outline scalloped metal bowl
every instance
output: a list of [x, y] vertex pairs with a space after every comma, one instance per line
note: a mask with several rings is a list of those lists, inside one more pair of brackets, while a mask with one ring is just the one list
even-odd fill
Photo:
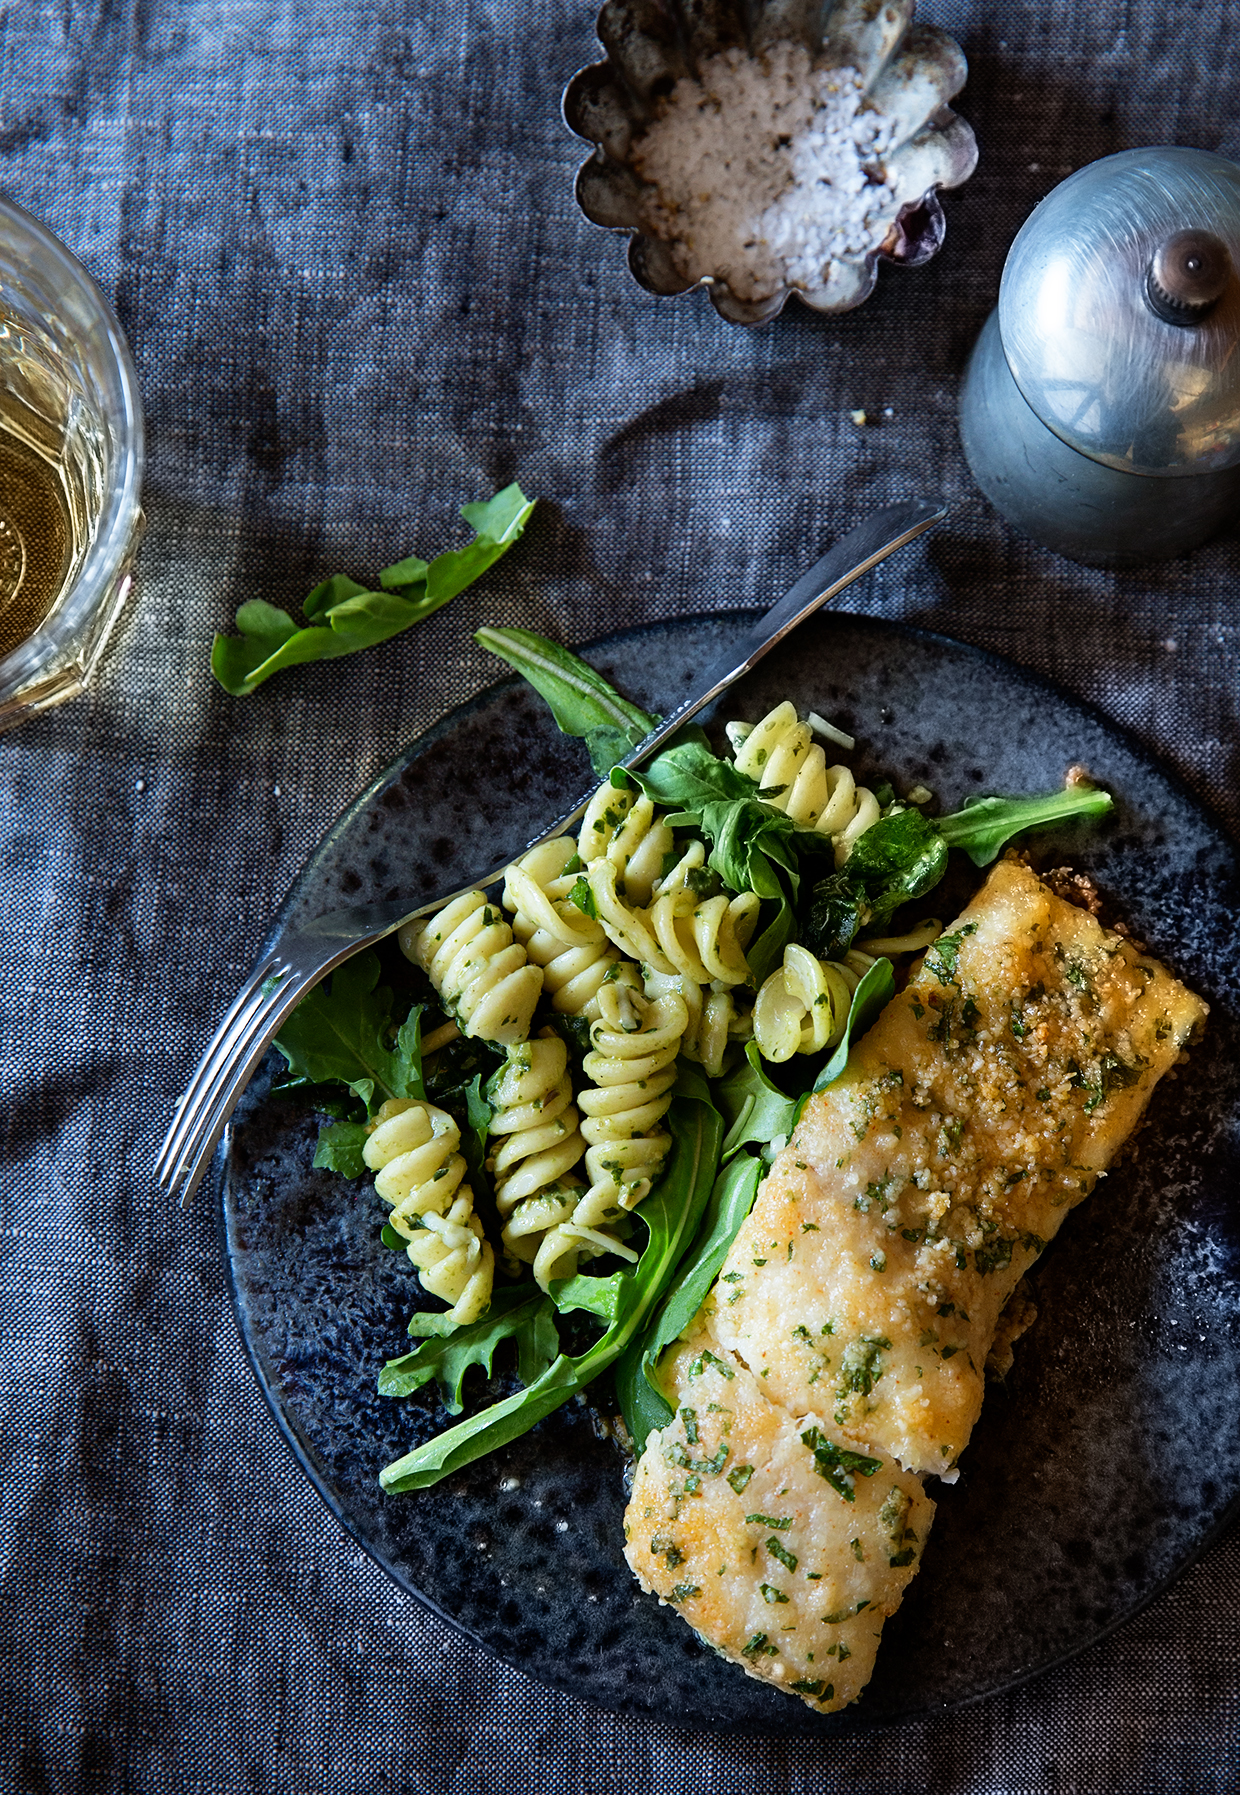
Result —
[[[655, 295], [672, 296], [702, 284], [719, 314], [731, 322], [754, 325], [780, 313], [791, 292], [816, 311], [842, 312], [860, 305], [875, 287], [878, 260], [914, 267], [928, 260], [944, 241], [945, 222], [936, 191], [964, 183], [977, 163], [973, 129], [946, 104], [963, 86], [968, 68], [958, 45], [940, 29], [913, 23], [913, 0], [663, 0], [607, 0], [595, 28], [608, 59], [577, 72], [564, 93], [565, 123], [597, 148], [577, 176], [576, 197], [584, 215], [602, 227], [630, 232], [629, 267], [640, 284]], [[655, 190], [636, 173], [630, 155], [680, 78], [694, 78], [703, 61], [734, 46], [753, 56], [783, 40], [800, 41], [818, 65], [855, 69], [861, 77], [868, 107], [881, 111], [895, 129], [893, 148], [884, 161], [900, 206], [895, 223], [881, 246], [858, 257], [827, 262], [818, 287], [782, 286], [768, 298], [745, 299], [720, 278], [686, 279], [674, 260], [670, 242], [652, 233], [651, 202]]]

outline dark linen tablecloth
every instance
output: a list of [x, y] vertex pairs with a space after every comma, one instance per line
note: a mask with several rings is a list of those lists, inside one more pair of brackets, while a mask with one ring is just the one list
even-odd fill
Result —
[[[470, 635], [483, 621], [524, 623], [570, 642], [672, 613], [768, 601], [844, 526], [912, 489], [943, 492], [953, 512], [930, 546], [857, 593], [853, 607], [930, 626], [1040, 669], [1132, 730], [1237, 828], [1237, 542], [1233, 536], [1168, 565], [1112, 575], [1085, 571], [1015, 539], [974, 489], [956, 441], [957, 385], [1014, 233], [1037, 199], [1079, 164], [1125, 147], [1168, 142], [1239, 151], [1240, 4], [926, 1], [925, 15], [956, 33], [971, 63], [962, 109], [982, 144], [979, 173], [948, 205], [947, 247], [921, 272], [885, 270], [871, 302], [839, 320], [790, 309], [752, 333], [721, 324], [701, 295], [663, 303], [633, 285], [621, 246], [578, 216], [571, 183], [584, 151], [558, 117], [563, 83], [597, 53], [589, 4], [426, 0], [39, 0], [0, 11], [0, 185], [64, 236], [116, 303], [145, 385], [151, 439], [141, 603], [91, 693], [0, 740], [0, 1049], [4, 1375], [0, 1783], [21, 1791], [450, 1791], [455, 1795], [822, 1791], [1212, 1791], [1240, 1788], [1240, 1534], [1234, 1531], [1137, 1619], [1075, 1661], [1002, 1699], [880, 1736], [790, 1745], [636, 1724], [544, 1689], [478, 1652], [400, 1593], [340, 1529], [294, 1463], [253, 1383], [226, 1296], [210, 1201], [179, 1214], [153, 1189], [152, 1162], [175, 1096], [312, 846], [347, 801], [417, 732], [496, 675]], [[211, 634], [255, 595], [292, 607], [317, 579], [456, 541], [455, 508], [516, 476], [543, 501], [524, 543], [481, 585], [413, 633], [354, 660], [295, 671], [244, 704], [224, 697], [207, 670]]]

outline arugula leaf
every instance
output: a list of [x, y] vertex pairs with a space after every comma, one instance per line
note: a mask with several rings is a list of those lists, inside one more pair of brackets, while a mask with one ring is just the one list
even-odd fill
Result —
[[596, 774], [603, 777], [644, 739], [660, 721], [623, 698], [596, 670], [565, 648], [533, 632], [515, 628], [485, 628], [475, 633], [474, 641], [510, 664], [544, 697], [561, 732], [584, 739]]
[[739, 1228], [752, 1207], [762, 1172], [760, 1162], [746, 1155], [726, 1168], [715, 1181], [696, 1240], [649, 1327], [632, 1343], [616, 1366], [615, 1380], [626, 1424], [639, 1452], [644, 1449], [649, 1432], [667, 1425], [673, 1414], [657, 1382], [656, 1363], [664, 1348], [689, 1327], [711, 1288]]
[[370, 590], [344, 575], [337, 575], [315, 587], [302, 606], [308, 626], [300, 629], [288, 613], [260, 599], [244, 603], [236, 613], [237, 636], [215, 635], [211, 667], [219, 683], [233, 696], [246, 696], [282, 668], [341, 656], [378, 644], [427, 617], [479, 578], [520, 536], [533, 506], [515, 482], [484, 503], [463, 506], [460, 513], [475, 531], [475, 540], [464, 549], [447, 551], [428, 563], [412, 556], [380, 572], [380, 590]]
[[459, 1036], [436, 1051], [424, 1073], [425, 1088], [430, 1101], [441, 1107], [453, 1110], [468, 1108], [468, 1091], [476, 1079], [480, 1081], [480, 1089], [504, 1063], [504, 1049], [481, 1039]]
[[715, 1178], [722, 1127], [714, 1108], [694, 1099], [677, 1096], [665, 1118], [674, 1143], [663, 1175], [636, 1213], [648, 1229], [648, 1243], [636, 1265], [599, 1282], [616, 1291], [614, 1318], [601, 1338], [582, 1355], [559, 1355], [528, 1388], [468, 1419], [383, 1469], [381, 1487], [390, 1492], [428, 1487], [528, 1431], [606, 1369], [624, 1352], [660, 1299], [696, 1230]]
[[725, 1164], [745, 1145], [753, 1143], [765, 1145], [779, 1136], [791, 1135], [800, 1104], [799, 1098], [788, 1096], [774, 1085], [764, 1072], [756, 1042], [750, 1041], [745, 1048], [744, 1059], [738, 1068], [715, 1086], [715, 1097], [729, 1125], [722, 1146], [722, 1157]]
[[870, 908], [863, 886], [849, 877], [845, 870], [839, 870], [814, 883], [802, 928], [802, 943], [821, 959], [837, 961], [843, 959], [870, 915]]
[[462, 1389], [465, 1373], [471, 1366], [480, 1366], [489, 1377], [496, 1348], [504, 1339], [515, 1339], [518, 1351], [518, 1375], [526, 1386], [536, 1383], [555, 1359], [560, 1349], [550, 1300], [534, 1286], [523, 1284], [494, 1290], [488, 1310], [479, 1321], [462, 1326], [448, 1321], [446, 1314], [418, 1313], [409, 1320], [408, 1333], [426, 1337], [414, 1351], [387, 1362], [378, 1376], [378, 1393], [398, 1397], [408, 1396], [433, 1379], [440, 1385], [447, 1411], [457, 1415], [463, 1408]]
[[828, 1063], [819, 1074], [813, 1086], [815, 1093], [824, 1090], [842, 1074], [846, 1066], [851, 1043], [855, 1036], [865, 1033], [896, 993], [892, 963], [885, 958], [879, 958], [867, 971], [859, 983], [853, 995], [845, 1032]]
[[937, 822], [910, 808], [885, 817], [857, 838], [844, 870], [853, 881], [861, 883], [871, 903], [871, 921], [885, 923], [901, 904], [924, 895], [941, 881], [947, 867], [948, 847]]
[[[695, 727], [669, 747], [663, 750], [645, 767], [630, 774], [653, 800], [669, 808], [699, 816], [708, 805], [755, 801], [759, 787], [756, 781], [740, 771], [733, 762], [716, 757], [710, 750], [703, 732]], [[780, 818], [788, 829], [793, 826], [782, 813], [762, 805], [760, 815]]]
[[814, 885], [806, 929], [807, 942], [822, 958], [842, 959], [862, 926], [881, 927], [902, 904], [922, 896], [940, 882], [947, 868], [948, 850], [936, 822], [909, 808], [881, 819], [857, 838], [845, 866]]
[[274, 1041], [293, 1073], [317, 1083], [332, 1081], [342, 1083], [363, 1100], [370, 1114], [388, 1097], [425, 1098], [421, 1067], [420, 1030], [421, 1005], [413, 1008], [388, 1047], [392, 1029], [392, 991], [378, 985], [380, 966], [377, 954], [368, 951], [343, 962], [331, 979], [314, 987], [300, 1002]]
[[480, 1169], [486, 1157], [490, 1127], [495, 1110], [484, 1093], [482, 1074], [477, 1074], [470, 1082], [466, 1089], [467, 1128], [462, 1132], [462, 1151], [473, 1175], [476, 1167]]
[[366, 1124], [348, 1121], [343, 1121], [321, 1125], [312, 1164], [316, 1168], [332, 1170], [348, 1178], [359, 1178], [366, 1175], [368, 1169], [363, 1158], [363, 1150], [369, 1131]]
[[1089, 786], [1074, 786], [1052, 794], [1022, 798], [985, 797], [972, 800], [960, 811], [938, 820], [938, 828], [948, 845], [962, 847], [978, 867], [990, 864], [1012, 836], [1028, 828], [1077, 816], [1101, 816], [1114, 806], [1109, 792]]

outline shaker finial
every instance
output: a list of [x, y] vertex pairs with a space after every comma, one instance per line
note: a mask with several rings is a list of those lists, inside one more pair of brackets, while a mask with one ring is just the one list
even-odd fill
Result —
[[1231, 274], [1232, 264], [1226, 245], [1214, 234], [1199, 230], [1184, 230], [1168, 238], [1155, 252], [1146, 276], [1146, 300], [1151, 310], [1165, 322], [1184, 327], [1194, 326], [1204, 318], [1224, 292]]

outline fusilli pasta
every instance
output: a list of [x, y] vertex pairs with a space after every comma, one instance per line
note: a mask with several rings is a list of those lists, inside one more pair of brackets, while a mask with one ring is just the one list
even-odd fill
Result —
[[503, 897], [504, 907], [512, 913], [513, 935], [524, 947], [530, 961], [543, 968], [544, 988], [557, 1012], [591, 1018], [597, 1014], [597, 992], [603, 981], [613, 974], [620, 961], [601, 924], [584, 913], [569, 897], [581, 874], [564, 870], [577, 859], [572, 839], [561, 837], [536, 847], [507, 869]]
[[494, 1179], [496, 1204], [503, 1224], [502, 1243], [515, 1260], [534, 1263], [542, 1237], [551, 1227], [569, 1220], [584, 1191], [580, 1181], [564, 1178], [587, 1150], [573, 1103], [565, 1043], [552, 1034], [507, 1047], [506, 1062], [487, 1088], [493, 1108], [490, 1128], [493, 1144], [489, 1163]]
[[582, 1132], [587, 1142], [586, 1169], [591, 1182], [590, 1196], [603, 1208], [632, 1209], [644, 1199], [663, 1162], [671, 1139], [659, 1126], [669, 1104], [677, 1054], [689, 1017], [683, 997], [673, 991], [652, 999], [614, 982], [600, 992], [600, 1016], [591, 1025], [592, 1051], [584, 1058], [583, 1071], [592, 1084], [577, 1096], [583, 1116]]
[[726, 726], [738, 769], [759, 782], [759, 799], [788, 814], [795, 822], [829, 835], [835, 846], [837, 866], [845, 862], [856, 838], [880, 818], [880, 808], [872, 792], [856, 783], [851, 771], [843, 765], [827, 766], [823, 748], [813, 741], [812, 727], [798, 719], [795, 707], [785, 700], [751, 728], [739, 722]]
[[760, 901], [754, 892], [702, 896], [696, 887], [709, 884], [703, 843], [691, 842], [667, 874], [656, 881], [648, 908], [635, 905], [619, 882], [613, 861], [599, 858], [586, 869], [600, 922], [615, 945], [641, 964], [645, 971], [668, 976], [678, 975], [702, 986], [716, 981], [727, 987], [747, 983], [750, 975], [744, 952], [760, 910]]
[[722, 1075], [724, 1054], [730, 1042], [748, 1040], [753, 1032], [752, 1009], [737, 1004], [735, 989], [716, 982], [704, 986], [678, 975], [670, 977], [651, 972], [644, 981], [647, 996], [657, 997], [672, 991], [680, 995], [686, 1003], [688, 1019], [680, 1050], [685, 1058], [700, 1064], [708, 1078]]
[[753, 1011], [753, 1033], [761, 1056], [777, 1064], [791, 1059], [795, 1053], [820, 1053], [837, 1045], [844, 1032], [853, 995], [866, 970], [875, 963], [873, 957], [853, 949], [842, 962], [822, 961], [797, 943], [790, 943], [785, 949], [783, 963], [761, 986]]
[[400, 929], [397, 941], [407, 957], [423, 967], [446, 1006], [452, 1009], [467, 1036], [505, 1044], [526, 1038], [543, 985], [542, 967], [529, 963], [525, 949], [514, 937], [498, 906], [489, 902], [482, 891], [471, 891], [456, 899], [429, 919], [417, 919]]
[[572, 1275], [579, 1260], [609, 1251], [633, 1261], [639, 1256], [625, 1244], [629, 1213], [648, 1193], [666, 1158], [670, 1137], [659, 1125], [670, 1102], [676, 1059], [688, 1014], [683, 998], [674, 991], [652, 1000], [620, 979], [600, 988], [598, 1017], [591, 1024], [592, 1049], [582, 1066], [592, 1085], [578, 1094], [578, 1104], [585, 1115], [580, 1131], [590, 1144], [584, 1159], [590, 1184], [575, 1206], [571, 1218], [550, 1229], [541, 1242], [534, 1266], [535, 1278], [546, 1288], [550, 1281]]
[[449, 1319], [462, 1324], [477, 1320], [490, 1301], [495, 1257], [474, 1211], [472, 1189], [463, 1181], [467, 1166], [459, 1151], [460, 1131], [450, 1115], [432, 1105], [408, 1099], [388, 1099], [379, 1110], [362, 1152], [366, 1165], [378, 1173], [374, 1189], [392, 1207], [388, 1225], [407, 1241], [406, 1251], [427, 1290], [451, 1304]]
[[653, 801], [635, 788], [617, 787], [605, 782], [595, 794], [587, 808], [579, 833], [577, 854], [588, 872], [602, 861], [614, 869], [614, 885], [620, 896], [635, 906], [646, 906], [675, 844], [671, 829], [655, 817]]

